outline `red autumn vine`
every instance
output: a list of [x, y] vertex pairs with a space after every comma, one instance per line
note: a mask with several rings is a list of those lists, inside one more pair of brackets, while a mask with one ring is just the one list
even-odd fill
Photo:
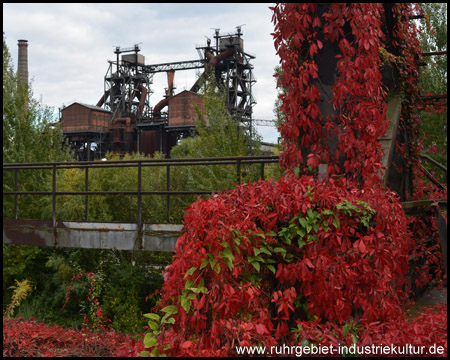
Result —
[[[275, 27], [275, 46], [281, 59], [283, 72], [279, 79], [279, 84], [286, 92], [282, 96], [283, 104], [281, 108], [287, 119], [279, 130], [284, 139], [284, 147], [280, 162], [287, 168], [293, 168], [304, 165], [316, 168], [321, 161], [328, 164], [329, 174], [345, 173], [357, 180], [367, 182], [374, 177], [378, 177], [382, 154], [379, 143], [375, 141], [386, 132], [387, 128], [385, 96], [386, 92], [382, 84], [380, 50], [384, 37], [381, 27], [382, 4], [356, 4], [344, 5], [335, 3], [319, 18], [316, 14], [317, 3], [310, 4], [288, 4], [278, 5], [274, 10], [274, 19], [278, 21]], [[323, 42], [317, 38], [319, 29], [326, 44], [337, 43], [340, 51], [337, 57], [337, 79], [332, 89], [333, 95], [330, 100], [335, 113], [324, 119], [319, 107], [321, 80], [320, 70], [317, 62], [318, 54], [323, 47]], [[335, 152], [330, 148], [329, 139], [330, 135], [339, 136], [339, 143]], [[303, 158], [301, 149], [310, 149], [307, 159]], [[349, 24], [348, 33], [344, 32], [343, 24]], [[346, 159], [341, 165], [338, 161], [342, 156]]]
[[208, 200], [194, 203], [187, 212], [183, 236], [178, 240], [175, 261], [167, 268], [158, 313], [148, 314], [153, 332], [148, 334], [146, 344], [155, 354], [182, 355], [230, 355], [235, 353], [235, 347], [262, 343], [268, 346], [285, 343], [294, 345], [297, 322], [319, 319], [323, 322], [337, 322], [342, 326], [352, 318], [364, 324], [380, 319], [391, 319], [401, 315], [401, 306], [406, 299], [409, 244], [405, 216], [391, 216], [397, 212], [400, 205], [394, 193], [386, 195], [381, 189], [371, 191], [345, 190], [351, 183], [345, 180], [317, 183], [313, 177], [297, 177], [288, 173], [285, 178], [273, 184], [269, 181], [243, 185], [236, 189]]
[[[395, 31], [403, 34], [411, 10], [406, 4], [394, 5], [395, 30], [392, 37], [386, 40], [382, 27], [385, 8], [380, 4], [332, 4], [326, 9], [320, 4], [297, 4], [277, 4], [273, 9], [275, 26], [274, 41], [283, 68], [278, 82], [284, 89], [282, 110], [287, 118], [280, 130], [285, 142], [280, 164], [287, 168], [285, 176], [277, 182], [265, 181], [244, 185], [193, 204], [186, 210], [183, 234], [178, 241], [173, 263], [166, 269], [160, 302], [153, 312], [146, 315], [149, 320], [149, 331], [143, 340], [147, 350], [143, 355], [198, 356], [237, 356], [237, 346], [258, 346], [320, 344], [378, 344], [388, 342], [401, 344], [415, 337], [418, 345], [441, 344], [446, 351], [446, 337], [441, 326], [419, 319], [412, 326], [401, 309], [408, 300], [410, 289], [408, 274], [410, 267], [409, 257], [415, 244], [398, 194], [383, 187], [380, 175], [382, 152], [377, 140], [387, 130], [386, 107], [387, 86], [382, 83], [380, 47], [395, 46], [406, 69], [410, 61], [415, 61], [413, 50], [403, 52], [399, 44], [407, 40], [395, 35]], [[326, 83], [320, 65], [320, 52], [334, 47], [337, 53], [335, 81]], [[312, 174], [321, 162], [328, 164], [327, 176], [322, 179]], [[438, 313], [428, 312], [430, 320], [446, 316], [446, 307], [440, 307]], [[405, 112], [402, 121], [410, 136], [415, 135]], [[414, 149], [411, 139], [405, 139], [406, 159]], [[321, 104], [328, 90], [332, 91], [328, 109]], [[428, 336], [433, 329], [439, 337]]]

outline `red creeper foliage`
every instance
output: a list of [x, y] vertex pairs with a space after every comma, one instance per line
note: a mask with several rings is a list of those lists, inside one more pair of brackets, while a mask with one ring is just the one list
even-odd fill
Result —
[[237, 345], [257, 345], [295, 344], [295, 328], [298, 322], [317, 319], [320, 323], [335, 322], [341, 326], [353, 319], [362, 325], [402, 317], [401, 306], [406, 299], [408, 254], [411, 249], [411, 239], [407, 233], [406, 220], [397, 197], [383, 189], [357, 190], [353, 183], [344, 179], [318, 183], [314, 177], [306, 176], [298, 178], [289, 172], [283, 179], [274, 183], [269, 181], [243, 185], [232, 191], [193, 204], [186, 213], [184, 234], [177, 242], [177, 253], [174, 261], [167, 269], [166, 280], [161, 291], [162, 298], [160, 308], [172, 321], [162, 324], [157, 345], [158, 352], [173, 355], [233, 355]]
[[[274, 41], [283, 68], [278, 81], [283, 88], [281, 109], [287, 118], [280, 131], [284, 139], [281, 163], [287, 170], [284, 177], [276, 182], [264, 181], [239, 186], [235, 189], [192, 204], [186, 211], [183, 234], [178, 241], [173, 263], [167, 267], [157, 313], [147, 314], [150, 330], [143, 343], [153, 355], [236, 356], [236, 346], [319, 344], [396, 344], [413, 343], [419, 345], [439, 344], [447, 348], [442, 318], [446, 313], [446, 305], [410, 323], [406, 318], [401, 307], [407, 302], [410, 291], [408, 276], [410, 254], [415, 245], [398, 194], [384, 188], [380, 175], [382, 152], [377, 139], [386, 132], [386, 89], [382, 83], [380, 49], [385, 40], [382, 29], [384, 9], [380, 3], [346, 4], [333, 3], [327, 11], [317, 14], [318, 3], [276, 4], [272, 9], [275, 26]], [[321, 95], [317, 57], [326, 42], [337, 45], [340, 53], [336, 56], [337, 78], [332, 88], [332, 115], [324, 116], [318, 106]], [[394, 25], [398, 35], [390, 40], [403, 44], [405, 50], [401, 53], [405, 71], [414, 71], [414, 42], [406, 45], [413, 33], [407, 22], [412, 13], [409, 4], [395, 4], [394, 9], [398, 23]], [[327, 176], [323, 179], [305, 174], [308, 167], [316, 169], [321, 162], [329, 164]], [[406, 114], [412, 103], [407, 103], [402, 110], [404, 126], [410, 126]], [[329, 137], [338, 135], [339, 141], [335, 149], [330, 148]], [[403, 90], [414, 94], [416, 77]], [[415, 149], [412, 141], [407, 141], [407, 158]], [[413, 155], [408, 165], [413, 166], [415, 159]], [[416, 135], [415, 127], [409, 133]]]
[[87, 330], [77, 331], [70, 329], [65, 329], [58, 326], [49, 326], [32, 320], [24, 321], [20, 319], [9, 319], [3, 318], [3, 357], [46, 356], [85, 357], [105, 357], [114, 356], [121, 357], [126, 356], [128, 357], [135, 356], [144, 349], [142, 343], [127, 335], [122, 334], [118, 334], [113, 331], [96, 332]]

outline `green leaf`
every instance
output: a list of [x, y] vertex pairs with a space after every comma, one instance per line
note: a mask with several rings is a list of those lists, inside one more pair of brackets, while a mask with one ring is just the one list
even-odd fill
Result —
[[274, 252], [278, 252], [282, 254], [283, 258], [285, 257], [287, 251], [284, 248], [278, 247], [274, 249]]
[[173, 318], [168, 318], [165, 322], [165, 323], [174, 324], [175, 323], [175, 319]]
[[177, 307], [174, 305], [171, 305], [167, 306], [160, 310], [165, 313], [167, 314], [165, 315], [169, 315], [176, 314], [178, 311]]
[[276, 272], [276, 270], [274, 266], [272, 265], [266, 265], [266, 266], [274, 275]]
[[316, 240], [317, 239], [317, 235], [308, 235], [307, 242], [311, 242]]
[[343, 327], [343, 334], [345, 337], [351, 328], [351, 325], [349, 324], [345, 324]]
[[307, 222], [305, 218], [301, 217], [300, 219], [299, 217], [299, 222], [302, 227], [305, 228], [307, 227]]
[[191, 268], [187, 270], [185, 275], [184, 277], [185, 279], [188, 275], [192, 275], [197, 269], [197, 267], [191, 267]]
[[157, 331], [159, 327], [159, 324], [153, 321], [149, 320], [148, 322], [149, 328], [153, 331]]
[[147, 333], [144, 338], [144, 345], [147, 349], [148, 348], [152, 347], [156, 345], [157, 341], [154, 337], [152, 333]]
[[149, 314], [144, 314], [144, 317], [146, 317], [153, 320], [158, 321], [160, 320], [160, 316], [158, 314], [152, 313], [147, 313]]
[[230, 260], [232, 262], [234, 259], [234, 257], [230, 248], [228, 247], [225, 249], [224, 249], [220, 255], [224, 258]]
[[181, 305], [186, 312], [186, 313], [190, 313], [189, 312], [191, 306], [191, 302], [190, 300], [183, 297], [181, 299]]
[[251, 262], [250, 262], [253, 267], [259, 272], [260, 270], [260, 266], [259, 262], [255, 261]]
[[317, 233], [319, 229], [320, 225], [321, 224], [315, 223], [313, 226], [315, 232]]
[[262, 247], [261, 246], [260, 251], [270, 256], [272, 255], [271, 251], [269, 251], [266, 247]]
[[335, 217], [333, 220], [333, 225], [336, 229], [340, 227], [340, 223], [339, 218]]
[[258, 236], [259, 236], [265, 239], [265, 233], [263, 232], [259, 232], [257, 233], [253, 233], [253, 235]]

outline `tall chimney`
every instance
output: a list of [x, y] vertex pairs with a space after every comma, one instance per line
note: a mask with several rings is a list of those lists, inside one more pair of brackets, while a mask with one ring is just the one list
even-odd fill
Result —
[[22, 83], [28, 85], [28, 55], [27, 51], [28, 45], [28, 41], [26, 40], [18, 40], [18, 73], [21, 79]]
[[[28, 40], [18, 40], [18, 74], [21, 82], [25, 87], [26, 89], [28, 86], [28, 50], [27, 52], [28, 44]], [[28, 100], [26, 100], [25, 105], [25, 109], [28, 110]]]

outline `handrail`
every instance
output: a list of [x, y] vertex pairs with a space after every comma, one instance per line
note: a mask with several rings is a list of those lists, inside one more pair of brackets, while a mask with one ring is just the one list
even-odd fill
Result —
[[[102, 161], [70, 162], [62, 162], [22, 163], [11, 163], [3, 164], [3, 171], [14, 171], [14, 191], [3, 191], [3, 195], [14, 195], [14, 218], [18, 220], [18, 204], [17, 200], [19, 195], [45, 195], [52, 196], [52, 216], [53, 226], [56, 227], [56, 197], [63, 195], [85, 195], [85, 221], [89, 221], [89, 216], [88, 212], [89, 206], [89, 196], [96, 195], [137, 195], [137, 221], [138, 229], [142, 228], [142, 195], [161, 195], [167, 197], [167, 206], [166, 221], [170, 224], [170, 196], [177, 195], [190, 195], [195, 194], [199, 195], [212, 194], [218, 189], [187, 191], [176, 191], [170, 190], [170, 168], [174, 166], [227, 165], [236, 165], [236, 180], [237, 184], [241, 184], [241, 164], [261, 164], [260, 178], [264, 181], [265, 174], [264, 169], [264, 165], [270, 163], [278, 163], [280, 157], [276, 156], [245, 156], [243, 157], [224, 157], [204, 158], [198, 159], [194, 158], [180, 159], [148, 159], [126, 160]], [[89, 180], [88, 171], [92, 168], [106, 168], [108, 167], [137, 167], [138, 171], [138, 182], [136, 191], [89, 191]], [[21, 170], [43, 170], [52, 169], [52, 191], [18, 191], [18, 178], [17, 173]], [[85, 169], [85, 191], [75, 191], [71, 192], [63, 191], [56, 191], [56, 174], [58, 169], [82, 168]], [[142, 166], [153, 166], [166, 167], [166, 189], [163, 191], [142, 191]]]
[[[168, 164], [192, 162], [199, 163], [209, 163], [213, 161], [217, 161], [221, 162], [226, 161], [247, 161], [254, 164], [254, 160], [274, 160], [278, 161], [279, 156], [275, 155], [263, 155], [259, 156], [251, 156], [229, 157], [192, 158], [157, 159], [144, 159], [122, 160], [91, 161], [52, 162], [28, 163], [4, 163], [2, 168], [9, 168], [33, 166], [44, 166], [48, 164], [49, 168], [54, 165], [78, 165], [76, 167], [86, 167], [86, 165], [91, 165], [107, 166], [111, 164], [124, 164], [128, 163], [132, 164], [141, 163], [170, 163]], [[161, 167], [161, 164], [157, 165]]]
[[443, 171], [447, 173], [447, 168], [430, 157], [426, 155], [422, 154], [420, 154], [419, 157], [433, 164], [439, 168]]

